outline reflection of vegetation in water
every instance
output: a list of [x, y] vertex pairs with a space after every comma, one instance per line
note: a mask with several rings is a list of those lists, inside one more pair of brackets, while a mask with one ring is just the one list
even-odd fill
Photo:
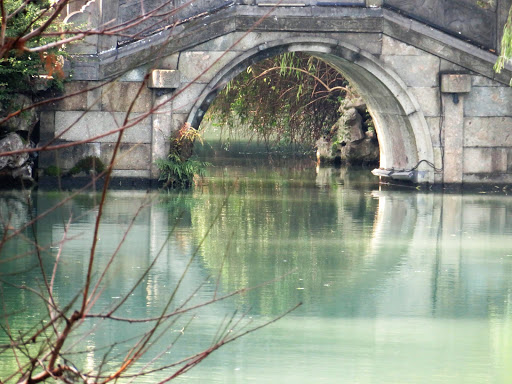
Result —
[[[347, 283], [333, 280], [334, 276], [330, 271], [348, 270], [365, 261], [361, 257], [367, 252], [372, 232], [377, 201], [363, 191], [347, 193], [343, 188], [326, 190], [314, 187], [314, 172], [308, 177], [297, 178], [283, 177], [283, 172], [279, 170], [259, 176], [256, 168], [250, 179], [217, 178], [203, 187], [209, 198], [203, 201], [203, 208], [193, 210], [192, 221], [196, 236], [201, 238], [220, 208], [222, 213], [204, 243], [203, 261], [214, 274], [222, 268], [221, 288], [226, 291], [258, 285], [264, 281], [279, 278], [295, 269], [296, 271], [275, 283], [250, 293], [250, 301], [256, 313], [275, 314], [288, 307], [290, 303], [302, 299], [301, 290], [308, 290], [307, 301], [312, 301], [326, 289], [336, 288]], [[354, 220], [363, 224], [364, 230], [354, 242], [352, 233]], [[224, 206], [222, 197], [229, 189], [234, 191]]]

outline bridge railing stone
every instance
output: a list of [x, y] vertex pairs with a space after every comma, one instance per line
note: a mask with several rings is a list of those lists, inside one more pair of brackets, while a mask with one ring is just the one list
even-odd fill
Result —
[[106, 2], [79, 0], [72, 0], [67, 13], [76, 12], [81, 5], [96, 2], [103, 8], [98, 13], [98, 26], [116, 19], [118, 24], [134, 22], [142, 15], [150, 16], [145, 20], [136, 22], [127, 30], [123, 31], [123, 37], [101, 36], [98, 43], [98, 52], [150, 35], [162, 29], [170, 28], [177, 23], [182, 23], [235, 4], [262, 6], [282, 6], [297, 7], [320, 6], [347, 7], [383, 7], [394, 10], [406, 16], [417, 20], [489, 50], [498, 50], [502, 34], [502, 30], [507, 18], [509, 9], [512, 4], [512, 0], [193, 0], [143, 0], [110, 0]]
[[383, 0], [383, 6], [397, 11], [412, 18], [426, 23], [427, 24], [488, 49], [496, 49], [498, 45], [498, 39], [501, 34], [499, 30], [503, 24], [499, 23], [499, 13], [508, 9], [510, 2], [504, 0], [500, 1], [492, 0]]

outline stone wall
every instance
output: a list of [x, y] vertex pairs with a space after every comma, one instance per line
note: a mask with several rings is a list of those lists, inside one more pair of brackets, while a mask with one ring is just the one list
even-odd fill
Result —
[[115, 131], [123, 125], [132, 101], [135, 100], [128, 119], [128, 127], [123, 131], [122, 142], [115, 166], [114, 176], [150, 178], [151, 174], [152, 154], [151, 146], [152, 140], [152, 118], [150, 111], [153, 103], [151, 91], [143, 83], [116, 81], [101, 87], [99, 82], [88, 82], [79, 81], [66, 84], [66, 93], [72, 95], [59, 102], [46, 105], [41, 112], [40, 133], [41, 131], [40, 145], [52, 141], [52, 145], [66, 145], [77, 142], [83, 143], [54, 151], [41, 153], [39, 167], [44, 169], [54, 165], [63, 170], [70, 170], [79, 160], [89, 156], [98, 156], [106, 165], [110, 162], [119, 133]]

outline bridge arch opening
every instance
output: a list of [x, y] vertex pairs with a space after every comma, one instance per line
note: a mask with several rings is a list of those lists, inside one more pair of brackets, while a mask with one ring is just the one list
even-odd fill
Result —
[[321, 59], [340, 72], [358, 92], [365, 101], [372, 116], [379, 140], [380, 152], [380, 167], [384, 169], [405, 170], [417, 169], [416, 182], [434, 182], [434, 171], [427, 163], [434, 164], [434, 152], [427, 123], [418, 103], [399, 76], [373, 56], [352, 45], [343, 43], [333, 39], [304, 37], [281, 39], [252, 47], [220, 68], [201, 94], [192, 108], [187, 121], [194, 127], [198, 128], [205, 114], [217, 95], [232, 79], [249, 66], [262, 60], [288, 52], [302, 52]]

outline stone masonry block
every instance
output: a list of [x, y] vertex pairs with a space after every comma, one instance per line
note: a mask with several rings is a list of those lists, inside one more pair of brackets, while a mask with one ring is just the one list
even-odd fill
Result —
[[43, 145], [54, 138], [55, 134], [55, 112], [51, 111], [42, 111], [40, 114], [40, 141]]
[[475, 87], [466, 97], [464, 115], [470, 117], [485, 116], [492, 117], [505, 116], [512, 116], [512, 88], [508, 86], [503, 86], [501, 87]]
[[172, 109], [174, 113], [188, 113], [199, 99], [203, 91], [206, 87], [206, 84], [194, 83], [189, 86], [185, 91], [178, 90], [174, 92], [172, 103]]
[[432, 55], [407, 56], [391, 55], [382, 55], [381, 59], [395, 71], [404, 81], [409, 87], [434, 87], [438, 86], [438, 81], [439, 63], [440, 59]]
[[416, 56], [425, 54], [425, 52], [417, 48], [405, 43], [395, 39], [386, 35], [382, 35], [382, 54], [385, 55]]
[[503, 85], [496, 81], [486, 77], [482, 76], [473, 75], [472, 78], [472, 86], [475, 87], [498, 87]]
[[441, 77], [441, 92], [446, 93], [469, 93], [471, 90], [471, 76], [467, 74], [443, 74]]
[[[171, 122], [171, 134], [179, 130], [187, 120], [188, 115], [186, 114], [179, 114], [175, 113], [172, 115]], [[200, 127], [193, 127], [197, 129]]]
[[440, 127], [441, 121], [440, 117], [426, 117], [426, 121], [429, 127], [430, 136], [434, 147], [439, 147], [440, 145], [440, 132], [441, 128]]
[[187, 81], [192, 81], [202, 83], [206, 83], [210, 81], [216, 73], [236, 57], [240, 54], [238, 52], [228, 51], [194, 51], [181, 54], [179, 64], [179, 69], [183, 76]]
[[440, 116], [440, 99], [439, 90], [437, 87], [433, 88], [429, 87], [428, 88], [422, 87], [418, 87], [414, 88], [409, 89], [414, 95], [420, 105], [422, 111], [424, 115], [429, 117]]
[[[115, 169], [138, 170], [145, 170], [149, 169], [151, 162], [151, 146], [148, 144], [121, 144], [116, 159]], [[115, 143], [101, 143], [101, 159], [106, 162], [110, 161], [115, 147]]]
[[[100, 148], [98, 143], [87, 143], [83, 144], [80, 144], [50, 152], [41, 152], [41, 155], [39, 159], [39, 166], [42, 168], [46, 168], [50, 166], [56, 166], [64, 170], [68, 170], [75, 166], [78, 161], [88, 156], [96, 156], [100, 157]], [[62, 144], [64, 141], [57, 141], [56, 144]]]
[[360, 33], [343, 32], [339, 33], [325, 33], [325, 37], [335, 39], [355, 46], [366, 52], [376, 55], [381, 55], [383, 48], [383, 35], [379, 33], [368, 33], [362, 34]]
[[466, 69], [452, 62], [442, 59], [441, 60], [440, 67], [440, 71], [442, 72], [461, 73], [467, 71]]
[[[87, 109], [87, 89], [90, 83], [86, 81], [74, 81], [65, 84], [64, 95], [69, 95], [58, 101], [46, 103], [41, 107], [42, 110], [65, 111], [83, 111]], [[92, 83], [93, 85], [97, 83]]]
[[96, 88], [87, 92], [87, 107], [89, 111], [101, 110], [101, 105], [102, 89], [100, 88]]
[[116, 112], [128, 112], [131, 104], [134, 98], [136, 99], [131, 112], [140, 113], [149, 112], [152, 105], [152, 98], [151, 91], [141, 83], [133, 82], [114, 82], [103, 87], [102, 98], [101, 103], [103, 111]]
[[178, 66], [179, 52], [178, 52], [171, 55], [165, 57], [158, 61], [158, 68], [163, 69], [176, 70]]
[[142, 82], [147, 74], [149, 69], [149, 65], [144, 65], [127, 71], [120, 77], [119, 81], [124, 82]]
[[[89, 112], [84, 114], [81, 112], [63, 112], [57, 111], [55, 117], [56, 135], [62, 133], [60, 139], [70, 141], [76, 141], [87, 140], [100, 135], [105, 134], [121, 126], [126, 114], [121, 112]], [[147, 117], [137, 124], [125, 130], [123, 136], [123, 142], [132, 143], [151, 143], [151, 118]], [[94, 142], [115, 142], [117, 139], [117, 133], [113, 133], [108, 135], [94, 140]], [[143, 114], [133, 113], [131, 116], [132, 119], [140, 118]]]
[[149, 88], [164, 89], [174, 89], [179, 88], [180, 84], [180, 80], [181, 76], [180, 71], [176, 70], [153, 69], [149, 78], [148, 86]]
[[470, 118], [466, 118], [464, 124], [464, 145], [470, 147], [494, 147], [492, 146], [508, 147], [512, 148], [512, 117], [472, 117]]
[[503, 148], [464, 148], [464, 173], [502, 173], [507, 171], [507, 150]]

